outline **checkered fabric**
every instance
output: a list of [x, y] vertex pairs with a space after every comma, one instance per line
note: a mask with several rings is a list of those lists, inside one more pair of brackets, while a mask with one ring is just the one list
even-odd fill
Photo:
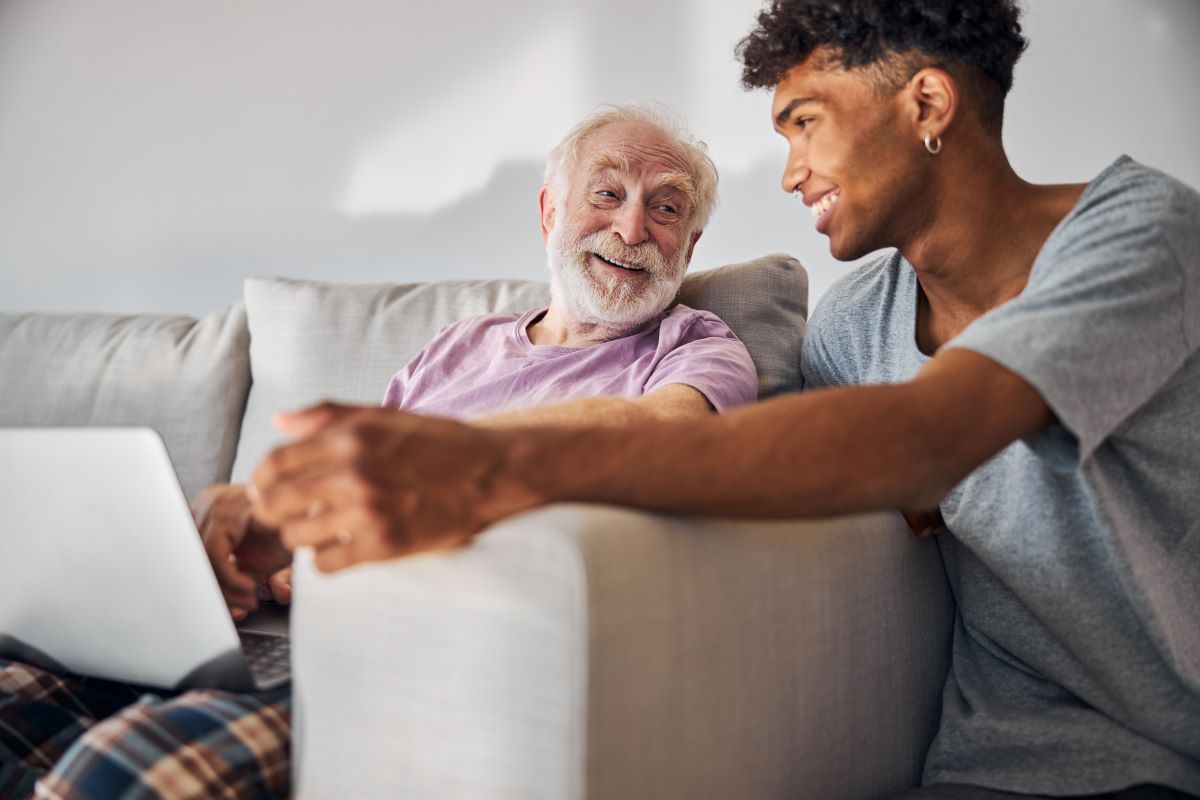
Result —
[[285, 686], [265, 693], [241, 695], [212, 690], [199, 690], [164, 699], [121, 684], [84, 678], [63, 678], [27, 665], [0, 660], [0, 798], [100, 798], [122, 800], [146, 798], [285, 798], [290, 790], [290, 688]]

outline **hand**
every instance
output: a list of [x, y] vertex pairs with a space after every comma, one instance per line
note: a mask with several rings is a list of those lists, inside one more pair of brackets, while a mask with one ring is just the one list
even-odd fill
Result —
[[273, 450], [257, 468], [248, 489], [254, 517], [279, 528], [283, 544], [291, 549], [303, 546], [315, 547], [317, 568], [328, 572], [358, 563], [459, 546], [491, 522], [537, 503], [528, 493], [501, 479], [511, 435], [474, 428], [460, 423], [374, 407], [346, 406], [326, 403], [303, 411], [276, 415], [276, 426], [299, 440]]
[[272, 598], [281, 605], [290, 605], [292, 598], [292, 567], [289, 566], [271, 575], [267, 580], [267, 587]]
[[[264, 581], [290, 562], [290, 552], [281, 546], [277, 531], [264, 526], [253, 517], [244, 486], [237, 485], [216, 485], [202, 491], [192, 503], [192, 512], [211, 564], [234, 620], [241, 620], [258, 606], [257, 588]], [[285, 588], [290, 601], [290, 574]]]
[[933, 534], [944, 533], [947, 529], [939, 508], [935, 508], [928, 511], [900, 511], [914, 533], [920, 538]]

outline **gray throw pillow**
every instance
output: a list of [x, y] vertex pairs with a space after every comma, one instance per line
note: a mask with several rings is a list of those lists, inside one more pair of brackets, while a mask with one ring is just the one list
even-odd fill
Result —
[[229, 480], [249, 384], [248, 338], [244, 308], [239, 304], [197, 319], [185, 316], [139, 315], [0, 313], [0, 374], [4, 378], [0, 398], [0, 426], [86, 426], [145, 425], [155, 428], [164, 439], [188, 499], [205, 486]]
[[[394, 284], [348, 285], [275, 278], [246, 280], [244, 294], [251, 337], [250, 358], [253, 379], [233, 473], [234, 481], [245, 481], [266, 452], [284, 439], [269, 423], [273, 411], [300, 408], [325, 399], [368, 404], [380, 403], [389, 379], [417, 354], [440, 329], [453, 321], [485, 313], [528, 310], [550, 302], [546, 283], [508, 280], [461, 281], [400, 285]], [[807, 313], [808, 276], [798, 261], [785, 255], [771, 255], [752, 261], [688, 275], [677, 298], [682, 303], [719, 314], [746, 345], [760, 375], [760, 397], [799, 388], [799, 356]]]

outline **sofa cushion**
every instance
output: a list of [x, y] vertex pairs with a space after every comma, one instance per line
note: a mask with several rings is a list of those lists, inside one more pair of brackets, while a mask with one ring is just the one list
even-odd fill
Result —
[[248, 338], [244, 308], [239, 304], [197, 319], [189, 316], [143, 315], [0, 313], [0, 374], [5, 378], [0, 403], [0, 426], [147, 425], [156, 429], [164, 439], [188, 498], [205, 486], [229, 479], [249, 382]]
[[[466, 317], [500, 311], [522, 311], [549, 303], [549, 291], [546, 283], [509, 280], [460, 281], [417, 284], [334, 284], [278, 278], [246, 280], [244, 294], [251, 337], [250, 358], [253, 379], [233, 474], [235, 482], [247, 479], [260, 459], [283, 438], [269, 423], [273, 411], [300, 408], [325, 399], [370, 404], [380, 403], [388, 381], [445, 325]], [[760, 373], [760, 397], [799, 387], [799, 356], [807, 310], [807, 274], [796, 260], [784, 255], [774, 255], [689, 275], [681, 288], [678, 301], [719, 314], [745, 343]]]

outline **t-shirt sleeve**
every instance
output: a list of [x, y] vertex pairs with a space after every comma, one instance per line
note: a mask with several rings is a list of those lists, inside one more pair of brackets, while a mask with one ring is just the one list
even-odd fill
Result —
[[441, 328], [427, 344], [398, 372], [389, 381], [381, 404], [382, 408], [405, 409], [408, 392], [421, 372], [431, 360], [436, 362], [447, 345], [454, 343], [476, 318], [470, 318], [453, 322]]
[[1193, 193], [1165, 191], [1162, 186], [1137, 174], [1115, 186], [1098, 186], [1048, 240], [1021, 295], [977, 319], [945, 347], [968, 349], [989, 357], [1031, 383], [1061, 422], [1079, 441], [1078, 461], [1082, 462], [1179, 370], [1195, 346], [1197, 254], [1200, 250], [1200, 207]]
[[407, 386], [411, 385], [415, 375], [423, 362], [428, 351], [428, 345], [412, 359], [398, 372], [389, 381], [381, 404], [382, 408], [403, 409]]
[[838, 366], [847, 360], [839, 341], [838, 321], [841, 317], [831, 310], [837, 303], [836, 292], [839, 287], [833, 287], [815, 308], [808, 322], [801, 351], [801, 372], [804, 390], [844, 385], [849, 382]]
[[685, 384], [701, 392], [719, 413], [754, 401], [757, 397], [758, 385], [757, 371], [746, 348], [725, 323], [712, 313], [687, 309], [684, 319], [673, 321], [679, 323], [673, 346], [658, 362], [644, 387], [645, 394], [668, 384]]

